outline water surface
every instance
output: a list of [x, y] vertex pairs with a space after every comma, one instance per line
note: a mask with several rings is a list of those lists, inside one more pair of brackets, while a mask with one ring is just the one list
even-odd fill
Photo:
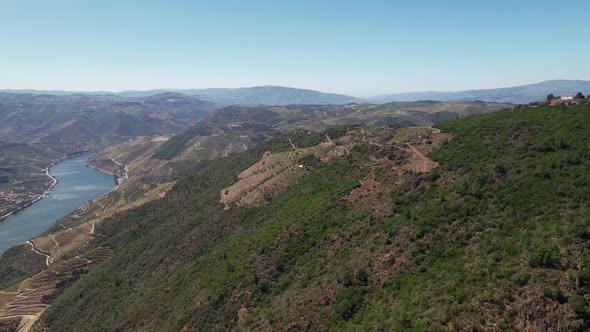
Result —
[[60, 219], [90, 200], [112, 190], [115, 184], [113, 176], [95, 170], [86, 166], [85, 162], [93, 154], [86, 154], [63, 160], [50, 168], [49, 173], [59, 181], [49, 195], [0, 222], [0, 254], [15, 244], [28, 240], [40, 235], [52, 226]]

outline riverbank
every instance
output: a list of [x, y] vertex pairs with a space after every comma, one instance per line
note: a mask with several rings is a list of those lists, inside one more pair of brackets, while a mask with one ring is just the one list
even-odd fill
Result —
[[120, 172], [116, 171], [109, 170], [105, 168], [103, 168], [94, 163], [92, 163], [92, 158], [89, 158], [89, 159], [86, 163], [87, 166], [98, 171], [108, 174], [114, 177], [114, 179], [116, 186], [117, 186], [121, 185], [124, 181], [128, 179], [128, 166], [125, 164], [120, 163], [111, 158], [110, 158], [113, 162], [115, 164], [120, 167], [123, 167], [123, 174], [120, 174]]
[[71, 155], [65, 156], [53, 162], [47, 166], [44, 170], [46, 176], [50, 178], [52, 182], [49, 187], [36, 197], [30, 200], [23, 203], [17, 207], [13, 209], [6, 214], [0, 216], [0, 222], [4, 221], [4, 220], [26, 208], [44, 198], [48, 196], [56, 185], [59, 183], [58, 179], [54, 177], [49, 173], [49, 169], [59, 163], [65, 160], [72, 158], [78, 157], [83, 155], [92, 153], [92, 151], [83, 151], [85, 152], [76, 153]]
[[43, 234], [65, 216], [74, 211], [93, 199], [111, 191], [115, 186], [113, 176], [88, 167], [85, 162], [92, 155], [84, 154], [75, 157], [71, 157], [53, 165], [45, 173], [50, 175], [52, 186], [36, 199], [35, 203], [29, 203], [26, 208], [21, 208], [18, 213], [12, 215], [0, 224], [0, 252], [14, 245], [39, 236]]

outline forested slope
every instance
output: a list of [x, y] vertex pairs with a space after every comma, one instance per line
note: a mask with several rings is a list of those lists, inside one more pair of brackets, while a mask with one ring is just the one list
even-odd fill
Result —
[[455, 330], [459, 329], [586, 330], [589, 326], [590, 253], [587, 240], [590, 236], [590, 149], [590, 106], [546, 107], [493, 113], [440, 123], [437, 130], [356, 127], [333, 131], [328, 138], [340, 152], [328, 158], [310, 157], [301, 162], [309, 173], [261, 206], [223, 208], [219, 194], [238, 180], [237, 175], [262, 158], [264, 151], [287, 154], [293, 144], [298, 147], [307, 136], [279, 137], [248, 151], [218, 160], [205, 162], [181, 179], [165, 198], [105, 220], [96, 231], [101, 234], [92, 245], [113, 248], [113, 255], [67, 288], [47, 310], [36, 327], [51, 331], [80, 330], [221, 330], [234, 329], [271, 330], [310, 329]]

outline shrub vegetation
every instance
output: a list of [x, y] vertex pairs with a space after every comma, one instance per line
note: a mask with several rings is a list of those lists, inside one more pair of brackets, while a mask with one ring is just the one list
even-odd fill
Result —
[[[113, 256], [66, 288], [40, 319], [50, 331], [81, 330], [225, 330], [240, 327], [253, 330], [294, 329], [390, 330], [523, 329], [524, 325], [585, 331], [589, 326], [590, 256], [588, 241], [590, 234], [590, 105], [580, 106], [546, 106], [499, 112], [439, 123], [438, 127], [454, 136], [429, 155], [441, 165], [430, 174], [405, 173], [403, 183], [392, 186], [387, 193], [390, 215], [382, 218], [343, 199], [367, 173], [375, 147], [360, 147], [338, 160], [313, 164], [309, 175], [262, 207], [224, 209], [219, 202], [219, 192], [233, 182], [238, 173], [259, 159], [265, 150], [289, 150], [284, 137], [271, 140], [255, 149], [217, 161], [206, 162], [180, 179], [176, 187], [164, 199], [108, 219], [96, 231], [103, 235], [92, 244], [114, 247]], [[315, 143], [322, 135], [301, 134], [302, 145]], [[249, 311], [246, 320], [238, 322], [237, 313], [243, 307]], [[329, 136], [343, 135], [343, 130], [331, 129]]]

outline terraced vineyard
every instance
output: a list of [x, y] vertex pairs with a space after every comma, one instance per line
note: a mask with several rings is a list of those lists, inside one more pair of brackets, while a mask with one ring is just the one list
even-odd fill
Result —
[[294, 161], [289, 159], [276, 161], [268, 163], [263, 159], [260, 163], [264, 164], [266, 167], [260, 167], [251, 175], [243, 178], [231, 186], [223, 190], [221, 194], [221, 201], [227, 208], [234, 203], [239, 206], [255, 206], [263, 204], [267, 198], [275, 193], [279, 193], [285, 189], [299, 178], [307, 173], [304, 169], [298, 167], [299, 165]]
[[[325, 161], [346, 153], [353, 146], [350, 134], [332, 141], [327, 135], [325, 140], [316, 145], [302, 148], [295, 145], [292, 139], [288, 140], [290, 148], [289, 152], [272, 153], [268, 151], [264, 153], [261, 160], [240, 173], [237, 182], [222, 190], [220, 194], [220, 200], [227, 210], [233, 204], [240, 206], [259, 206], [264, 204], [269, 198], [282, 192], [309, 172], [305, 160], [310, 158]], [[311, 135], [311, 131], [306, 134]]]
[[[196, 163], [224, 157], [245, 151], [267, 139], [296, 130], [322, 131], [335, 126], [362, 124], [387, 125], [391, 124], [412, 126], [417, 125], [430, 125], [441, 120], [494, 111], [508, 107], [510, 105], [480, 102], [429, 102], [392, 103], [380, 105], [368, 104], [326, 105], [305, 105], [248, 107], [232, 106], [217, 110], [188, 130], [172, 136], [140, 137], [125, 143], [108, 148], [89, 161], [92, 166], [114, 173], [121, 178], [140, 176], [149, 176], [162, 177], [179, 174], [190, 169]], [[344, 144], [331, 150], [333, 157], [349, 152]]]
[[54, 262], [67, 255], [71, 255], [79, 250], [89, 242], [94, 236], [96, 225], [100, 223], [105, 219], [113, 215], [142, 205], [150, 201], [163, 197], [166, 193], [174, 184], [174, 182], [167, 182], [153, 186], [140, 195], [136, 196], [130, 201], [123, 197], [117, 200], [111, 200], [110, 195], [98, 198], [94, 201], [86, 204], [101, 207], [91, 212], [86, 210], [87, 220], [78, 225], [54, 232], [45, 236], [39, 237], [29, 241], [33, 244], [35, 251], [48, 255], [48, 264]]
[[111, 255], [112, 251], [110, 248], [99, 247], [79, 256], [52, 265], [43, 271], [2, 291], [2, 303], [0, 303], [0, 329], [10, 329], [16, 327], [16, 330], [23, 332], [29, 331], [37, 319], [61, 291], [65, 285], [70, 284], [76, 280], [91, 267], [104, 261]]
[[[279, 198], [289, 193], [291, 188], [300, 188], [301, 182], [308, 183], [318, 181], [317, 177], [306, 179], [319, 169], [331, 169], [347, 177], [351, 174], [364, 174], [358, 181], [346, 180], [346, 186], [349, 190], [341, 192], [342, 200], [336, 206], [349, 201], [355, 214], [366, 210], [375, 216], [386, 216], [391, 214], [392, 197], [391, 191], [425, 175], [410, 170], [415, 160], [424, 157], [429, 166], [437, 164], [423, 155], [430, 149], [439, 146], [442, 141], [442, 133], [429, 127], [403, 129], [382, 127], [350, 126], [321, 133], [298, 131], [275, 139], [259, 148], [268, 146], [264, 153], [256, 154], [258, 161], [246, 162], [235, 176], [235, 181], [228, 181], [227, 176], [222, 179], [227, 185], [218, 187], [214, 197], [228, 209], [223, 211], [219, 203], [212, 213], [201, 213], [201, 206], [209, 206], [209, 199], [190, 199], [178, 204], [195, 210], [188, 215], [203, 218], [214, 217], [219, 219], [215, 227], [190, 225], [182, 229], [174, 229], [172, 238], [186, 237], [188, 241], [179, 247], [174, 245], [175, 250], [194, 247], [196, 243], [210, 243], [216, 241], [216, 236], [200, 236], [202, 228], [217, 234], [217, 227], [232, 229], [258, 225], [257, 221], [251, 221], [246, 224], [233, 219], [233, 216], [248, 216], [248, 211], [259, 211], [270, 205], [290, 206], [289, 200], [285, 201]], [[271, 280], [276, 272], [274, 260], [285, 258], [275, 257], [272, 248], [268, 256], [249, 256], [243, 260], [260, 279]], [[243, 307], [234, 309], [243, 324], [248, 324], [248, 315], [256, 310], [249, 302], [254, 300], [247, 294], [233, 296], [235, 303], [244, 303]], [[271, 244], [270, 248], [283, 247], [283, 242], [296, 241], [301, 230], [295, 224], [292, 228], [281, 230], [279, 244]], [[321, 183], [306, 193], [298, 194], [296, 201], [324, 190], [339, 192], [341, 184], [335, 182], [336, 188], [331, 189], [332, 183], [326, 179], [322, 179]], [[208, 179], [197, 176], [184, 184], [184, 190], [196, 196], [200, 184], [208, 185]], [[294, 206], [279, 217], [268, 219], [280, 223], [287, 217], [297, 221], [299, 212]], [[333, 165], [345, 165], [367, 163], [366, 167], [353, 167], [341, 171]], [[120, 236], [112, 230], [125, 225], [115, 226], [109, 218], [107, 229], [111, 235]], [[96, 213], [101, 210], [95, 204], [88, 208], [88, 213]], [[202, 276], [193, 281], [199, 284], [210, 280]], [[123, 235], [132, 241], [136, 236], [134, 231]], [[327, 288], [340, 287], [334, 278]], [[336, 293], [325, 291], [322, 296], [334, 297]], [[318, 218], [326, 218], [328, 213], [324, 210]], [[158, 232], [153, 239], [158, 242], [162, 233]], [[380, 273], [382, 280], [388, 278], [390, 274]], [[62, 311], [61, 307], [50, 309], [53, 313]], [[213, 260], [223, 260], [223, 252]], [[162, 246], [167, 247], [168, 240], [162, 239]], [[159, 224], [170, 218], [164, 217], [155, 224]], [[169, 268], [174, 269], [175, 263], [171, 261]], [[322, 203], [315, 208], [321, 209], [326, 204]], [[114, 240], [104, 238], [105, 244]], [[315, 299], [311, 291], [305, 293]], [[202, 167], [212, 167], [207, 162]], [[139, 224], [145, 220], [142, 214]], [[320, 309], [318, 315], [326, 314]], [[261, 285], [269, 281], [260, 281]], [[339, 243], [343, 240], [334, 238]], [[215, 275], [222, 273], [216, 270]], [[303, 300], [298, 296], [296, 301]], [[227, 267], [230, 271], [235, 267]]]
[[[435, 128], [429, 127], [410, 127], [397, 130], [394, 137], [384, 140], [383, 135], [384, 129], [355, 127], [341, 136], [333, 139], [326, 135], [325, 140], [314, 146], [299, 149], [289, 138], [290, 151], [277, 153], [265, 152], [262, 159], [245, 170], [238, 175], [238, 181], [220, 192], [220, 202], [228, 209], [233, 204], [237, 206], [261, 206], [271, 197], [283, 192], [300, 178], [309, 173], [304, 161], [309, 158], [324, 162], [347, 155], [357, 146], [364, 144], [369, 144], [387, 152], [389, 156], [375, 159], [375, 164], [373, 168], [389, 168], [395, 172], [389, 176], [399, 178], [398, 182], [402, 181], [404, 171], [409, 171], [417, 173], [428, 173], [439, 164], [429, 159], [426, 155], [450, 136]], [[360, 182], [361, 186], [350, 194], [350, 198], [353, 202], [356, 196], [366, 196], [360, 193], [368, 187], [376, 187], [382, 184], [375, 180], [375, 175], [372, 171]], [[394, 160], [388, 160], [392, 156], [399, 156]]]
[[166, 176], [172, 173], [170, 166], [167, 166], [165, 161], [151, 159], [151, 157], [161, 144], [165, 142], [168, 138], [167, 136], [156, 136], [152, 137], [142, 136], [125, 143], [104, 149], [89, 159], [88, 163], [93, 167], [111, 173], [118, 177], [121, 183], [130, 177], [143, 176]]
[[46, 255], [47, 261], [47, 265], [57, 261], [65, 256], [76, 252], [91, 240], [94, 233], [95, 224], [101, 220], [97, 219], [60, 231], [44, 236], [36, 238], [30, 241], [33, 251]]
[[28, 275], [36, 273], [44, 268], [65, 258], [80, 254], [91, 240], [96, 237], [96, 227], [106, 219], [114, 215], [137, 207], [162, 197], [173, 187], [174, 182], [168, 182], [150, 185], [130, 182], [121, 186], [118, 190], [97, 198], [85, 204], [82, 208], [66, 217], [58, 224], [50, 229], [47, 234], [22, 243], [9, 250], [0, 261], [0, 280], [3, 285], [7, 285]]

